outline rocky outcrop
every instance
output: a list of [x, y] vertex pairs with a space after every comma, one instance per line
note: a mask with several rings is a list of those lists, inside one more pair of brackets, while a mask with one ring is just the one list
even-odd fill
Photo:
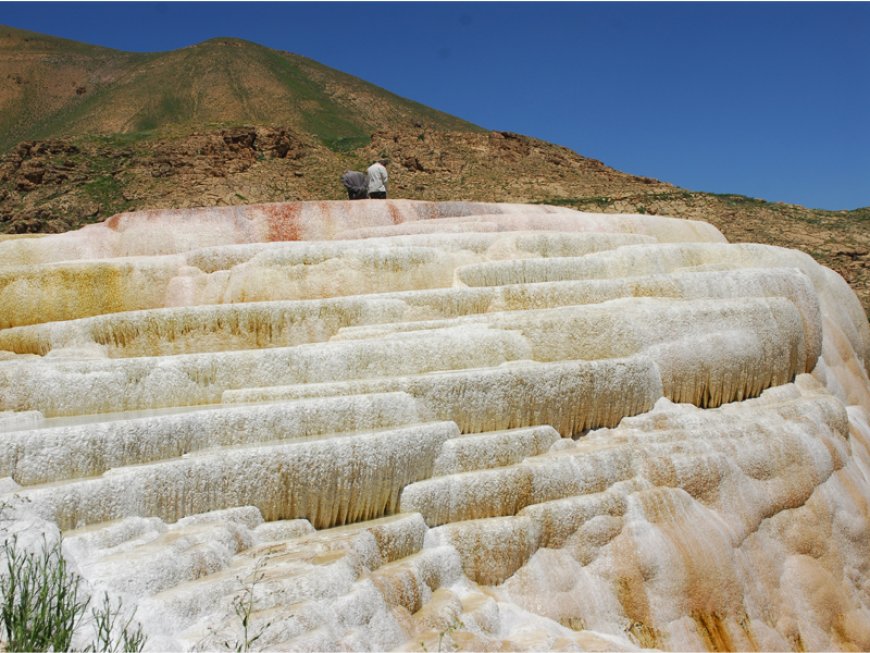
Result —
[[324, 155], [325, 148], [286, 129], [268, 129], [251, 127], [225, 130], [153, 142], [126, 142], [122, 139], [101, 138], [22, 143], [0, 161], [0, 187], [4, 188], [0, 203], [0, 227], [10, 233], [48, 233], [64, 231], [110, 216], [123, 209], [143, 205], [182, 206], [243, 201], [243, 195], [231, 193], [232, 179], [247, 172], [261, 162], [275, 160], [299, 167], [306, 166], [311, 153]]
[[599, 194], [625, 187], [632, 190], [671, 189], [667, 184], [625, 175], [563, 148], [511, 133], [444, 132], [421, 126], [418, 131], [375, 132], [370, 146], [348, 154], [334, 152], [308, 136], [286, 128], [241, 127], [163, 139], [125, 142], [124, 136], [22, 143], [0, 163], [0, 188], [4, 189], [0, 227], [9, 233], [50, 232], [66, 230], [132, 208], [172, 208], [300, 199], [339, 199], [344, 193], [337, 179], [346, 168], [364, 169], [372, 159], [385, 155], [391, 158], [391, 195], [437, 200], [451, 193], [470, 199], [485, 200], [495, 195], [493, 184], [503, 179], [498, 199], [535, 199], [563, 195], [568, 189], [575, 194]]

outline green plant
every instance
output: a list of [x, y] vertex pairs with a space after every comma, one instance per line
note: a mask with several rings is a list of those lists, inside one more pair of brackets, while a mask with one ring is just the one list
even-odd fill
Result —
[[96, 639], [94, 643], [85, 648], [85, 652], [118, 653], [141, 653], [147, 639], [139, 623], [133, 628], [133, 614], [124, 622], [119, 625], [118, 620], [122, 612], [122, 605], [119, 598], [117, 605], [113, 606], [108, 595], [104, 593], [102, 605], [92, 608], [91, 614], [96, 632]]
[[614, 202], [615, 198], [600, 196], [589, 196], [585, 197], [563, 198], [549, 198], [545, 200], [536, 200], [531, 203], [538, 204], [547, 204], [557, 206], [585, 206], [592, 205], [600, 207], [608, 206]]
[[730, 193], [709, 193], [708, 195], [717, 198], [721, 200], [730, 206], [744, 206], [766, 207], [773, 204], [761, 199]]
[[[451, 636], [454, 631], [465, 627], [464, 623], [456, 616], [449, 626], [439, 632], [438, 645], [437, 653], [444, 653], [445, 638], [450, 637], [450, 651], [457, 650]], [[420, 641], [420, 647], [424, 653], [429, 653], [424, 641]]]
[[96, 201], [109, 202], [114, 201], [121, 191], [120, 183], [112, 175], [102, 175], [88, 182], [84, 186], [85, 192]]
[[465, 627], [462, 621], [457, 617], [448, 627], [448, 628], [440, 632], [438, 643], [438, 653], [443, 653], [442, 645], [445, 637], [450, 636], [450, 640], [451, 650], [455, 650], [455, 645], [452, 640], [452, 636], [453, 632], [460, 628], [464, 628]]
[[272, 622], [261, 625], [255, 634], [252, 630], [252, 615], [255, 603], [254, 598], [256, 585], [264, 578], [263, 568], [266, 562], [265, 557], [258, 561], [247, 582], [240, 593], [233, 599], [233, 609], [240, 621], [242, 632], [241, 638], [232, 641], [226, 640], [223, 645], [228, 649], [241, 653], [247, 653], [256, 641], [260, 639]]
[[80, 578], [70, 573], [60, 550], [60, 540], [51, 547], [44, 540], [41, 552], [23, 551], [18, 546], [17, 536], [4, 542], [3, 547], [6, 558], [5, 572], [0, 579], [0, 595], [3, 599], [0, 614], [6, 641], [6, 649], [10, 651], [64, 651], [69, 649], [75, 628], [89, 601], [80, 597]]
[[[20, 548], [17, 537], [13, 536], [2, 543], [6, 563], [0, 575], [0, 617], [5, 651], [63, 651], [70, 650], [73, 637], [90, 602], [90, 598], [82, 595], [81, 578], [70, 570], [62, 552], [62, 542], [59, 538], [51, 547], [44, 539], [39, 552]], [[132, 629], [133, 616], [119, 626], [118, 618], [122, 610], [120, 600], [114, 608], [106, 595], [102, 605], [94, 608], [90, 612], [97, 631], [97, 640], [84, 650], [139, 653], [143, 648], [147, 639], [139, 625]]]

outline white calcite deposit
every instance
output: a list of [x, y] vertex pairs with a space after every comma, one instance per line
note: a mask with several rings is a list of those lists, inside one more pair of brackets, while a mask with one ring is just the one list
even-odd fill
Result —
[[800, 252], [753, 244], [730, 244], [709, 224], [655, 216], [591, 214], [547, 206], [389, 201], [300, 203], [123, 214], [72, 233], [0, 242], [0, 529], [26, 546], [63, 535], [64, 552], [91, 592], [118, 598], [148, 634], [148, 650], [222, 650], [245, 646], [239, 602], [252, 606], [246, 637], [265, 650], [870, 650], [870, 329], [857, 299], [840, 276]]

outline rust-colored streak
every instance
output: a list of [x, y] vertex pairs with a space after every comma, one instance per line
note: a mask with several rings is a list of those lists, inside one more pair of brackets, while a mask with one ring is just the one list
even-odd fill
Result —
[[301, 207], [300, 203], [292, 203], [269, 205], [262, 207], [267, 217], [268, 229], [268, 241], [272, 242], [277, 241], [296, 241], [300, 240], [300, 233], [299, 222]]
[[707, 647], [709, 651], [733, 651], [737, 650], [727, 629], [727, 626], [723, 618], [715, 612], [710, 613], [696, 612], [692, 616], [699, 634]]
[[393, 203], [388, 203], [387, 207], [393, 224], [399, 224], [404, 222], [403, 216], [397, 207]]
[[114, 231], [117, 231], [119, 227], [121, 218], [120, 214], [116, 214], [107, 219], [104, 223], [106, 227]]

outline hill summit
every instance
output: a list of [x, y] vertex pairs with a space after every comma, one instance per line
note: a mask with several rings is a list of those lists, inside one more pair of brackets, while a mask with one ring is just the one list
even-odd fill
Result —
[[91, 46], [5, 27], [0, 29], [0, 75], [10, 81], [0, 93], [0, 148], [7, 149], [20, 140], [90, 135], [171, 133], [177, 135], [210, 126], [235, 126], [243, 124], [279, 126], [311, 135], [332, 149], [347, 149], [367, 143], [372, 132], [386, 127], [406, 128], [425, 123], [440, 129], [478, 131], [482, 129], [465, 121], [399, 97], [380, 88], [296, 54], [278, 51], [236, 38], [216, 38], [191, 46], [164, 53], [129, 53]]
[[390, 157], [390, 196], [433, 201], [461, 200], [556, 204], [591, 211], [666, 215], [710, 221], [733, 242], [757, 242], [800, 248], [846, 277], [870, 312], [870, 209], [834, 212], [770, 203], [737, 195], [716, 195], [682, 189], [659, 180], [624, 173], [561, 146], [506, 131], [492, 131], [396, 95], [367, 82], [293, 53], [273, 50], [248, 41], [223, 37], [169, 52], [129, 53], [0, 26], [0, 167], [0, 234], [62, 232], [126, 211], [343, 198], [339, 177], [345, 169], [364, 169], [374, 157]]

